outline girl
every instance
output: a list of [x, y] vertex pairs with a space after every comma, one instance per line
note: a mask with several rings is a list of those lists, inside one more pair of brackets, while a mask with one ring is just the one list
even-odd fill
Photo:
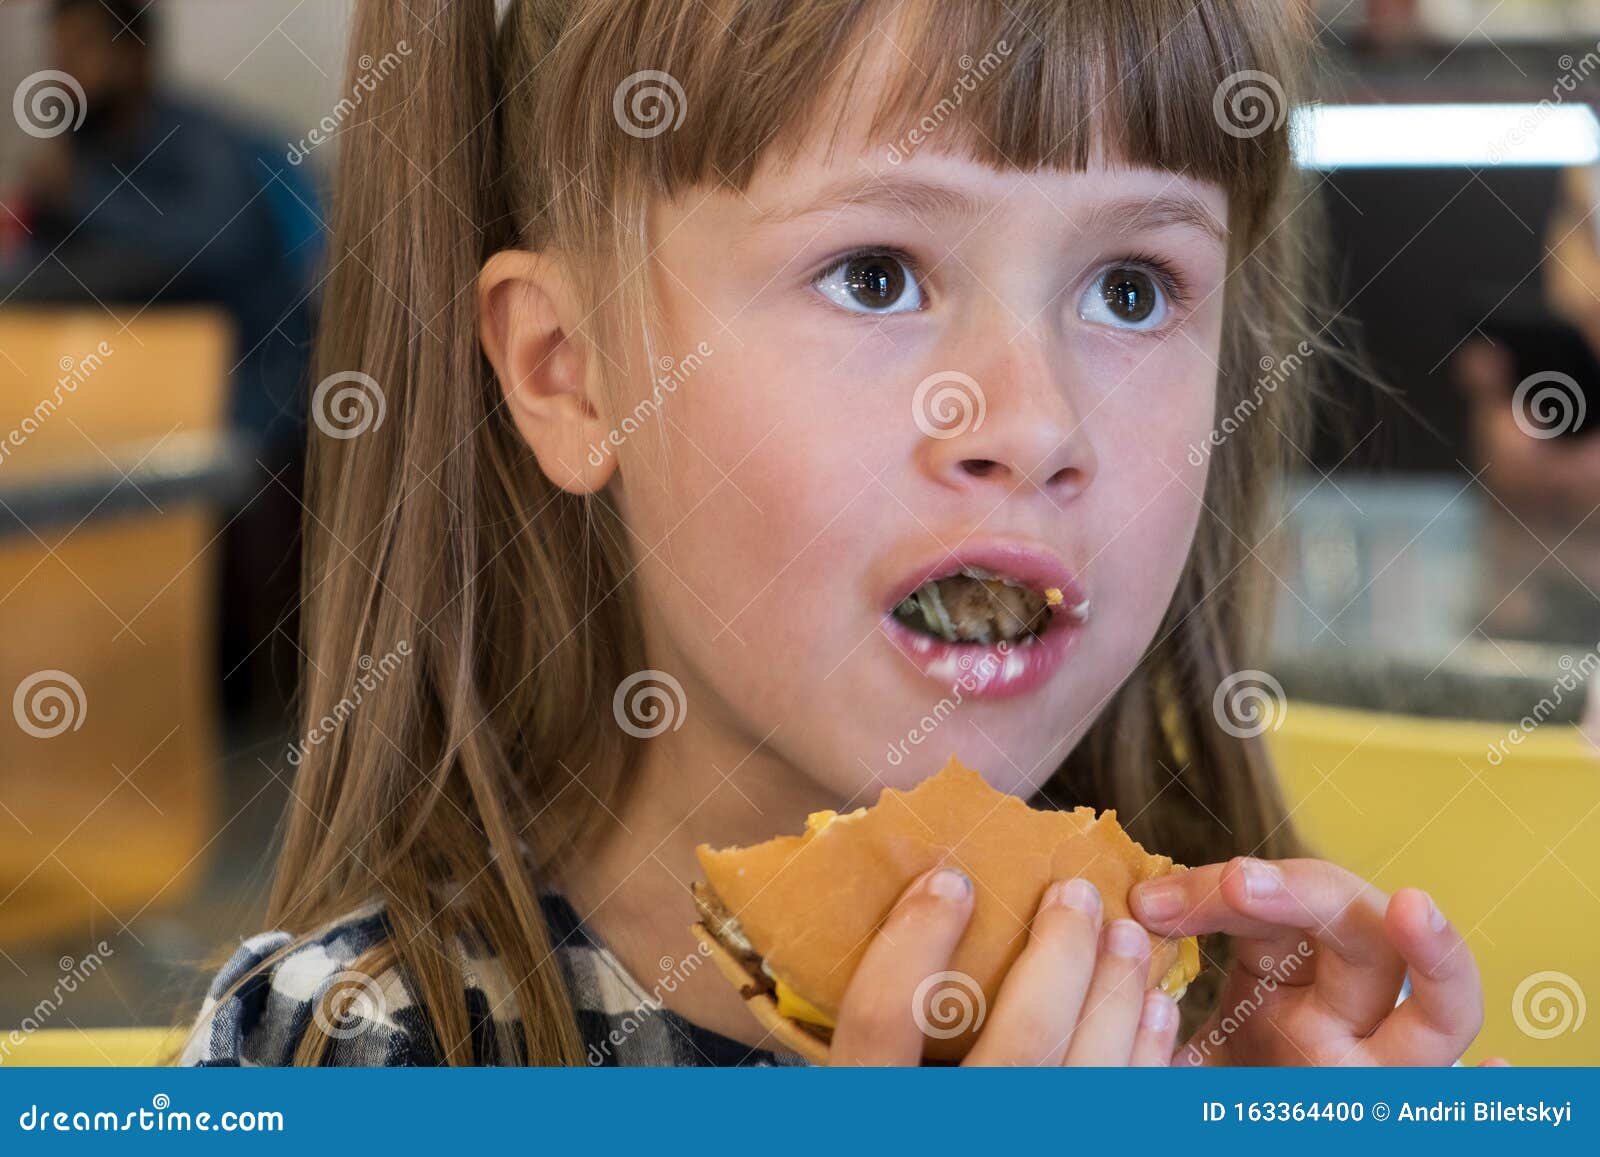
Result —
[[[307, 531], [305, 727], [267, 933], [245, 943], [215, 981], [186, 1055], [193, 1064], [784, 1063], [689, 938], [695, 845], [758, 842], [817, 808], [850, 808], [930, 774], [954, 751], [1004, 790], [1056, 806], [1116, 807], [1144, 843], [1200, 868], [1133, 897], [1143, 925], [1163, 935], [1212, 934], [1213, 1019], [1179, 1060], [1248, 1063], [1450, 1063], [1477, 1032], [1480, 998], [1471, 954], [1423, 892], [1387, 896], [1329, 864], [1300, 858], [1259, 738], [1211, 708], [1219, 685], [1260, 659], [1262, 539], [1316, 356], [1331, 357], [1307, 300], [1286, 116], [1301, 66], [1300, 26], [1279, 0], [513, 0], [497, 32], [493, 4], [362, 3], [352, 57], [398, 57], [400, 69], [368, 84], [346, 126], [320, 364]], [[1049, 889], [972, 1058], [976, 1063], [1166, 1064], [1178, 1040], [1176, 1007], [1141, 990], [1147, 939], [1132, 921], [1105, 922], [1092, 887], [1065, 880]], [[832, 1054], [841, 1063], [915, 1063], [921, 1051], [912, 993], [946, 960], [972, 908], [956, 848], [951, 867], [914, 883], [868, 950], [841, 1011]], [[1053, 586], [1071, 594], [1072, 625], [1030, 640], [1006, 614]], [[924, 614], [948, 596], [982, 621], [966, 643]], [[1298, 351], [1295, 374], [1264, 389], [1262, 369]]]

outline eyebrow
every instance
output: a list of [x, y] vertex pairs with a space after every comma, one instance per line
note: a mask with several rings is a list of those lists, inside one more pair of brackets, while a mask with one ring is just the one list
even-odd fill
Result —
[[[851, 209], [871, 209], [907, 213], [917, 217], [962, 217], [975, 220], [992, 212], [993, 203], [946, 184], [896, 175], [884, 176], [875, 174], [826, 186], [810, 203], [798, 206], [779, 206], [758, 212], [753, 227], [767, 228], [820, 214], [832, 214]], [[1228, 227], [1198, 198], [1180, 189], [1152, 196], [1128, 195], [1099, 203], [1076, 223], [1084, 234], [1150, 231], [1173, 227], [1190, 228], [1225, 245]]]

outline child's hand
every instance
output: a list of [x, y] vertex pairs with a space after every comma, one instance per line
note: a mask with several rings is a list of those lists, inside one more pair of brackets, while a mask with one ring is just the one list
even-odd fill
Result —
[[[978, 1038], [964, 1065], [1039, 1065], [1160, 1066], [1169, 1063], [1179, 1022], [1175, 1003], [1162, 992], [1146, 992], [1150, 943], [1145, 930], [1132, 920], [1118, 920], [1103, 928], [1100, 897], [1087, 881], [1061, 881], [1046, 889], [1030, 929], [1029, 941], [1006, 976], [992, 1007], [985, 1009]], [[867, 950], [844, 996], [830, 1050], [833, 1065], [917, 1065], [923, 1056], [924, 1025], [948, 1028], [915, 1006], [919, 985], [944, 970], [973, 910], [972, 886], [960, 872], [939, 868], [911, 883]]]
[[[1171, 936], [1226, 932], [1235, 937], [1237, 962], [1224, 987], [1218, 1010], [1174, 1059], [1175, 1064], [1303, 1065], [1448, 1065], [1460, 1058], [1483, 1024], [1483, 998], [1476, 964], [1464, 941], [1423, 891], [1405, 888], [1390, 897], [1340, 867], [1310, 859], [1271, 862], [1242, 858], [1137, 886], [1130, 897], [1133, 913], [1152, 931]], [[1394, 1007], [1409, 967], [1411, 986], [1407, 1001]]]

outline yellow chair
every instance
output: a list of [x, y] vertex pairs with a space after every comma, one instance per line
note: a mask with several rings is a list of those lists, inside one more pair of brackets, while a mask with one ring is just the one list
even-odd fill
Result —
[[1317, 854], [1336, 861], [1389, 891], [1407, 885], [1427, 888], [1465, 937], [1484, 975], [1486, 1024], [1467, 1061], [1500, 1055], [1519, 1065], [1600, 1065], [1600, 1025], [1586, 1015], [1588, 998], [1600, 998], [1600, 756], [1573, 727], [1550, 724], [1528, 733], [1520, 744], [1507, 743], [1509, 726], [1494, 723], [1426, 719], [1331, 708], [1290, 701], [1271, 740], [1294, 820]]
[[58, 524], [16, 514], [25, 496], [80, 480], [183, 464], [225, 428], [230, 340], [226, 320], [204, 311], [150, 311], [129, 322], [100, 310], [8, 310], [0, 311], [0, 501], [0, 596], [7, 632], [0, 653], [0, 700], [7, 715], [0, 742], [0, 944], [70, 934], [97, 921], [112, 930], [155, 905], [180, 903], [198, 877], [215, 824], [217, 736], [213, 611], [218, 513], [207, 495], [155, 503], [139, 490], [125, 509], [104, 500]]
[[39, 1067], [132, 1067], [170, 1064], [182, 1045], [185, 1033], [181, 1030], [136, 1028], [82, 1030], [69, 1028], [40, 1030], [13, 1040], [6, 1034], [0, 1034], [0, 1053], [6, 1066]]

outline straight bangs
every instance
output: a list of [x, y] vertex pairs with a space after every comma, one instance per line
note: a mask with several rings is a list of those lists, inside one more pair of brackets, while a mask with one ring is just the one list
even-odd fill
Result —
[[[1264, 229], [1290, 164], [1289, 111], [1303, 66], [1283, 0], [825, 0], [647, 0], [636, 4], [603, 3], [577, 15], [561, 39], [577, 34], [585, 50], [556, 53], [554, 92], [608, 92], [612, 99], [577, 102], [592, 131], [572, 133], [573, 101], [545, 102], [546, 140], [576, 147], [561, 163], [572, 174], [595, 170], [623, 206], [709, 184], [745, 192], [763, 159], [781, 164], [819, 131], [836, 146], [845, 121], [858, 116], [852, 93], [879, 92], [869, 124], [872, 144], [893, 165], [926, 148], [968, 157], [998, 170], [1082, 171], [1095, 160], [1164, 170], [1217, 184], [1227, 192], [1234, 243], [1250, 246]], [[600, 60], [609, 62], [605, 77], [592, 73]], [[869, 74], [885, 67], [893, 72], [886, 80]]]

